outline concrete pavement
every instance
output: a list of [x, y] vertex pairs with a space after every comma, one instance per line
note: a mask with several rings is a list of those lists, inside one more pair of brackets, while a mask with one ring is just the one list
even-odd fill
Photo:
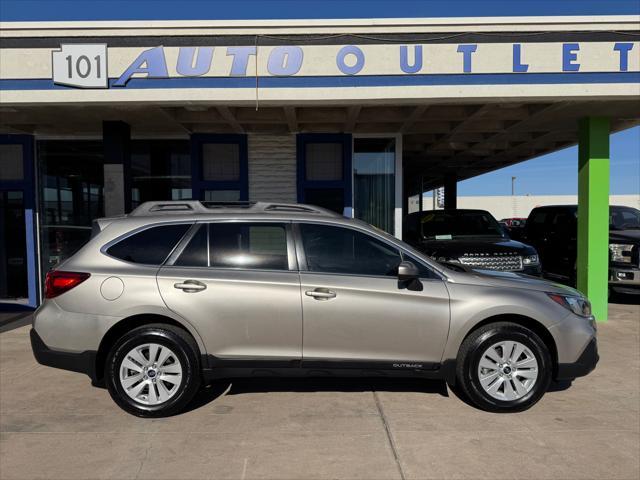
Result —
[[0, 479], [59, 478], [247, 479], [324, 479], [561, 478], [639, 479], [640, 475], [640, 305], [610, 305], [610, 321], [600, 327], [600, 365], [590, 376], [576, 381], [566, 390], [549, 392], [535, 408], [521, 414], [499, 415], [478, 411], [463, 403], [441, 383], [406, 380], [260, 379], [220, 383], [201, 393], [189, 412], [171, 418], [150, 420], [134, 418], [118, 409], [105, 390], [93, 388], [85, 376], [36, 365], [30, 350], [27, 326], [0, 334]]

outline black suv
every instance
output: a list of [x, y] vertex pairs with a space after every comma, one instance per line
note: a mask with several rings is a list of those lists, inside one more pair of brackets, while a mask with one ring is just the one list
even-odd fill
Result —
[[[565, 282], [572, 286], [576, 286], [577, 236], [577, 205], [534, 207], [528, 218], [525, 229], [524, 238], [538, 250], [544, 267], [544, 275]], [[640, 294], [640, 211], [634, 208], [621, 206], [611, 206], [609, 214], [609, 285], [611, 290], [621, 293], [632, 293]]]
[[405, 217], [403, 233], [403, 240], [441, 263], [459, 263], [475, 269], [481, 269], [516, 272], [539, 276], [542, 272], [537, 252], [533, 247], [511, 239], [503, 228], [489, 212], [482, 210], [457, 209], [455, 210], [437, 210], [412, 213]]

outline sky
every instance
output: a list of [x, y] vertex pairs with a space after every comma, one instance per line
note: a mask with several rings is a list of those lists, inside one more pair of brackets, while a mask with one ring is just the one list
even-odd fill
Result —
[[[498, 195], [511, 195], [511, 177], [515, 176], [515, 195], [536, 195], [577, 194], [578, 146], [571, 147], [464, 181], [458, 183], [458, 196]], [[610, 135], [610, 194], [640, 194], [640, 126]]]
[[640, 1], [635, 0], [415, 0], [0, 0], [0, 18], [4, 21], [124, 20], [203, 19], [252, 19], [339, 18], [381, 18], [466, 16], [573, 15], [619, 15], [640, 13]]

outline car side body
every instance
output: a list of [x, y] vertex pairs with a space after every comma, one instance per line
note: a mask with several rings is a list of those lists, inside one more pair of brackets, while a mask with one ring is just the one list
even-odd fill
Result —
[[[448, 269], [401, 241], [362, 222], [348, 219], [318, 208], [295, 205], [255, 204], [248, 207], [204, 208], [200, 202], [146, 203], [127, 216], [96, 220], [94, 238], [55, 270], [63, 272], [89, 272], [89, 276], [69, 291], [44, 301], [33, 317], [32, 346], [39, 363], [86, 373], [96, 385], [104, 385], [114, 347], [128, 332], [149, 325], [164, 324], [184, 331], [192, 339], [203, 381], [224, 377], [275, 375], [300, 376], [413, 376], [444, 379], [455, 385], [461, 346], [474, 330], [493, 323], [507, 321], [536, 333], [548, 349], [553, 379], [569, 379], [588, 374], [597, 362], [594, 317], [582, 317], [549, 299], [549, 295], [582, 297], [577, 291], [561, 285], [514, 273]], [[398, 279], [396, 263], [387, 275], [344, 273], [344, 261], [336, 262], [335, 271], [317, 271], [314, 262], [329, 259], [344, 234], [363, 239], [373, 244], [372, 265], [387, 255], [416, 269], [416, 282]], [[112, 255], [113, 248], [136, 234], [162, 227], [178, 233], [168, 255], [160, 264], [137, 264]], [[240, 239], [237, 228], [253, 232], [257, 255], [247, 255], [266, 265], [261, 268], [244, 268], [247, 258], [219, 259], [225, 267], [212, 267], [215, 241], [223, 252], [225, 239]], [[197, 241], [195, 237], [207, 240], [207, 265], [189, 265], [187, 250]], [[325, 232], [338, 236], [333, 248], [325, 246]], [[278, 242], [286, 242], [286, 252]]]

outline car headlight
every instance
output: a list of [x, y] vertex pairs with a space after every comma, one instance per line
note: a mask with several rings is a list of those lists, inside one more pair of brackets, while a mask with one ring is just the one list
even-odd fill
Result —
[[536, 255], [532, 255], [524, 256], [523, 259], [523, 264], [529, 266], [539, 265], [539, 257], [536, 253]]
[[634, 246], [630, 244], [610, 244], [609, 248], [611, 256], [611, 261], [615, 262], [626, 263], [631, 263], [631, 252]]
[[592, 315], [591, 305], [588, 299], [578, 296], [564, 295], [552, 293], [548, 293], [549, 298], [566, 308], [578, 316], [587, 317], [591, 317]]

